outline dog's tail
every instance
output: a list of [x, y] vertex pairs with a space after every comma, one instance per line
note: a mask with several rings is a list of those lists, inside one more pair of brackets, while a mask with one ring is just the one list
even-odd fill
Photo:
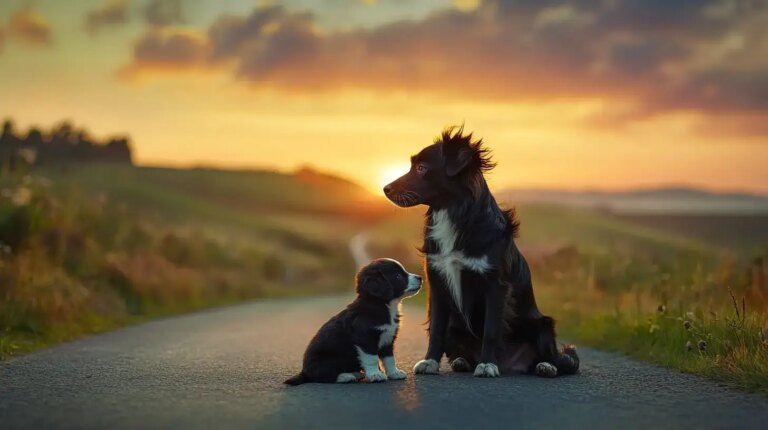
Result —
[[296, 386], [309, 382], [311, 381], [303, 371], [298, 374], [284, 381], [284, 385], [285, 384], [292, 386]]

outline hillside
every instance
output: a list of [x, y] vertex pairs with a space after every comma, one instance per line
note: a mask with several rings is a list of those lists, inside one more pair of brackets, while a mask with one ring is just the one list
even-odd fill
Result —
[[759, 213], [768, 214], [768, 196], [744, 193], [711, 192], [692, 188], [674, 187], [613, 192], [599, 191], [571, 191], [548, 189], [512, 189], [504, 190], [498, 194], [504, 200], [514, 201], [520, 204], [550, 204], [601, 210], [624, 214], [752, 214]]
[[142, 319], [255, 298], [351, 290], [355, 266], [348, 249], [349, 238], [391, 212], [388, 206], [360, 187], [345, 180], [306, 169], [293, 173], [262, 171], [241, 172], [198, 169], [137, 168], [112, 164], [89, 164], [36, 170], [31, 174], [0, 172], [0, 316], [0, 358]]

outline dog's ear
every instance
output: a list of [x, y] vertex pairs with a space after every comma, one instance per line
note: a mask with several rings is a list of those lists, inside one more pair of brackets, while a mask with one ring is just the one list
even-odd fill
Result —
[[469, 148], [459, 148], [456, 155], [450, 157], [446, 157], [446, 174], [451, 177], [456, 176], [469, 166], [472, 156], [472, 150]]
[[365, 296], [372, 297], [382, 301], [390, 301], [393, 297], [392, 287], [380, 270], [368, 268], [363, 268], [358, 274], [356, 278], [356, 291], [361, 296]]
[[449, 177], [453, 177], [457, 175], [467, 168], [471, 162], [474, 155], [474, 149], [468, 144], [461, 142], [450, 141], [443, 143], [442, 147], [443, 151], [443, 155], [445, 162], [445, 172]]

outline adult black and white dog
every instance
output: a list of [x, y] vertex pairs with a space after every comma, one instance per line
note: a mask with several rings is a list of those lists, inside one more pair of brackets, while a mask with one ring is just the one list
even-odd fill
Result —
[[529, 372], [548, 377], [578, 372], [579, 360], [574, 347], [557, 348], [554, 321], [551, 317], [542, 315], [535, 302], [529, 266], [514, 242], [519, 225], [513, 210], [501, 210], [489, 189], [483, 174], [496, 166], [481, 140], [473, 141], [472, 134], [465, 135], [462, 128], [448, 128], [434, 143], [412, 157], [410, 171], [384, 188], [385, 195], [398, 206], [410, 207], [422, 204], [428, 206], [422, 252], [426, 255], [426, 269], [429, 282], [429, 344], [425, 359], [415, 364], [414, 371], [421, 374], [437, 374], [442, 356], [446, 354], [454, 371], [467, 372], [474, 368], [474, 376], [497, 377], [502, 372]]
[[[371, 382], [380, 382], [389, 379], [404, 379], [407, 373], [397, 368], [394, 353], [394, 345], [399, 329], [401, 299], [417, 294], [421, 287], [423, 278], [415, 274], [408, 273], [399, 262], [389, 259], [378, 259], [363, 267], [356, 276], [357, 298], [345, 309], [325, 323], [310, 342], [305, 352], [302, 371], [284, 382], [289, 385], [299, 385], [307, 382], [338, 383], [354, 382], [364, 378]], [[381, 360], [385, 373], [380, 371], [379, 360]]]

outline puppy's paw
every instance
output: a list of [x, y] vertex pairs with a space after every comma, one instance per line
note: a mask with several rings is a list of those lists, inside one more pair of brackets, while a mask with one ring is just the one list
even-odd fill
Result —
[[387, 378], [393, 380], [401, 380], [406, 379], [407, 375], [407, 373], [399, 368], [395, 368], [395, 369], [387, 371]]
[[501, 376], [497, 365], [493, 363], [479, 363], [475, 369], [474, 374], [475, 377], [495, 378]]
[[342, 373], [337, 376], [336, 383], [348, 383], [355, 382], [361, 379], [362, 375], [358, 373]]
[[553, 378], [557, 376], [558, 370], [555, 366], [549, 363], [545, 362], [541, 362], [536, 365], [534, 373], [538, 376], [542, 377]]
[[379, 371], [374, 371], [376, 372], [372, 372], [366, 373], [365, 377], [368, 382], [376, 383], [377, 382], [383, 382], [387, 380], [387, 376], [383, 373]]
[[470, 365], [468, 361], [462, 357], [455, 358], [450, 364], [453, 372], [461, 372], [459, 373], [469, 372], [472, 370]]
[[424, 360], [418, 361], [414, 367], [414, 373], [417, 374], [435, 374], [435, 375], [439, 373], [439, 363], [432, 359], [426, 359]]

